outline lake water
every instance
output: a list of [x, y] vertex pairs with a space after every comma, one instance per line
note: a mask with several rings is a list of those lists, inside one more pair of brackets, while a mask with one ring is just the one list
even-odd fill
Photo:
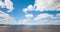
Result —
[[10, 25], [8, 26], [0, 26], [0, 32], [60, 32], [60, 25]]

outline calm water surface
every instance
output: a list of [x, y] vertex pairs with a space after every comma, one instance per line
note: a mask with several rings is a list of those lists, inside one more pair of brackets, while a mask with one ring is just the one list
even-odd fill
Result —
[[0, 32], [60, 32], [60, 25], [10, 25], [8, 26], [0, 26]]

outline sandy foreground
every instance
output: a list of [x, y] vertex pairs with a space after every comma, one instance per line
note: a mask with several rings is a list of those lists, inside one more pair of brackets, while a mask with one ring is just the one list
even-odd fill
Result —
[[23, 26], [0, 26], [0, 32], [60, 32], [60, 26], [59, 25], [55, 26], [42, 26], [38, 25], [34, 26], [36, 25], [30, 26], [28, 25], [26, 26], [21, 25]]

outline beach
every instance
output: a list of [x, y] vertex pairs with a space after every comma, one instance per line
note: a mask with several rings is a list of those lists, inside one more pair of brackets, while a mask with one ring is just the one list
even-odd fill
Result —
[[0, 32], [60, 32], [60, 25], [10, 25], [8, 26], [0, 26]]

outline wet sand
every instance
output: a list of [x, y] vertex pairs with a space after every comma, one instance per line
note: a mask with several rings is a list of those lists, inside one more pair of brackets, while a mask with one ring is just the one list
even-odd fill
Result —
[[14, 26], [16, 25], [12, 26], [0, 26], [0, 32], [60, 32], [60, 26], [58, 25], [51, 26], [50, 24], [50, 26], [46, 25], [42, 25], [44, 26], [40, 25], [25, 25], [27, 26], [21, 25], [23, 26], [19, 25]]

